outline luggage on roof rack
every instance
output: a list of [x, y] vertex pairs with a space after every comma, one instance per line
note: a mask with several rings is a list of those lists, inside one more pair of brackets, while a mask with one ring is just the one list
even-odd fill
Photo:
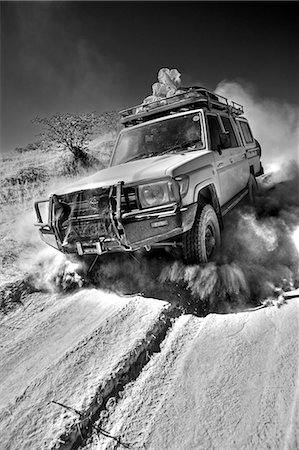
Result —
[[226, 97], [216, 94], [203, 87], [192, 86], [179, 88], [179, 93], [172, 96], [163, 98], [149, 103], [145, 103], [120, 111], [121, 121], [125, 126], [129, 126], [149, 120], [152, 118], [163, 116], [176, 112], [189, 110], [197, 107], [204, 106], [213, 109], [225, 110], [230, 113], [236, 115], [240, 115], [244, 113], [243, 106], [233, 101], [229, 101]]

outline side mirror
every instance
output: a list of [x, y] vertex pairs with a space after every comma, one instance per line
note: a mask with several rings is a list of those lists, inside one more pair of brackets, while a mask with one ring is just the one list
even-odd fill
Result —
[[219, 149], [222, 149], [231, 147], [230, 131], [226, 131], [224, 132], [219, 133], [219, 139], [220, 143], [219, 145]]

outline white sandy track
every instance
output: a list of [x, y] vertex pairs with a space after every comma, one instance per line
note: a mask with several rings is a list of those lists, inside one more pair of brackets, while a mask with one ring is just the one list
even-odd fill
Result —
[[65, 429], [73, 423], [75, 414], [49, 402], [53, 399], [82, 411], [88, 406], [102, 382], [112, 376], [122, 362], [137, 346], [158, 319], [161, 310], [165, 307], [165, 303], [157, 300], [138, 298], [123, 298], [93, 289], [63, 296], [59, 295], [31, 294], [26, 304], [10, 314], [1, 318], [0, 323], [1, 344], [0, 349], [0, 450], [36, 450], [49, 449]]
[[[185, 315], [178, 319], [164, 342], [162, 351], [153, 357], [134, 384], [127, 387], [125, 394], [103, 427], [115, 436], [119, 436], [134, 449], [169, 450], [219, 450], [259, 450], [270, 449], [293, 450], [298, 449], [298, 395], [298, 299], [293, 299], [279, 309], [272, 307], [252, 312], [224, 315], [211, 314], [205, 319]], [[100, 436], [87, 446], [93, 450], [116, 448], [113, 440]]]

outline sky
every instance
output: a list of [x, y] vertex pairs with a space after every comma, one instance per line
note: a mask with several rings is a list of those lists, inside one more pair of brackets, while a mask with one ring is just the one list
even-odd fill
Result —
[[157, 72], [161, 67], [176, 68], [182, 73], [182, 85], [201, 85], [214, 89], [223, 80], [239, 82], [251, 86], [260, 97], [274, 99], [278, 102], [293, 104], [298, 104], [298, 9], [298, 2], [277, 1], [255, 2], [236, 1], [206, 2], [118, 2], [42, 1], [38, 2], [20, 1], [6, 2], [0, 2], [1, 13], [1, 152], [33, 142], [40, 129], [30, 121], [36, 116], [49, 116], [57, 112], [83, 112], [119, 110], [142, 102], [143, 98], [151, 93], [151, 85], [157, 80]]

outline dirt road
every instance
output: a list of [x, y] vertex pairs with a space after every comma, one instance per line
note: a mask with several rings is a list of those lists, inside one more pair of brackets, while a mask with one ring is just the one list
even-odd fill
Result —
[[[119, 435], [135, 449], [219, 449], [223, 450], [246, 449], [294, 449], [298, 448], [298, 397], [298, 299], [279, 309], [273, 307], [254, 312], [225, 315], [211, 315], [202, 320], [193, 316], [183, 316], [178, 319], [164, 343], [161, 353], [155, 355], [135, 383], [130, 386], [105, 425], [112, 435]], [[100, 435], [89, 448], [94, 450], [117, 448], [112, 441]]]
[[[82, 289], [74, 294], [30, 294], [23, 305], [0, 320], [1, 342], [0, 352], [1, 446], [4, 450], [72, 448], [74, 442], [89, 449], [116, 448], [122, 444], [94, 430], [104, 430], [132, 448], [162, 449], [292, 449], [296, 449], [295, 420], [298, 409], [298, 299], [293, 299], [279, 309], [272, 307], [253, 312], [223, 315], [211, 314], [204, 318], [188, 315], [177, 317], [177, 311], [165, 302], [141, 297], [124, 298], [95, 289]], [[52, 400], [66, 406], [55, 404]]]
[[80, 291], [72, 295], [57, 295], [33, 294], [27, 298], [25, 306], [2, 318], [0, 323], [1, 337], [0, 395], [1, 401], [1, 448], [10, 449], [34, 449], [51, 448], [63, 432], [70, 429], [74, 419], [74, 414], [50, 402], [55, 399], [89, 415], [94, 403], [100, 403], [106, 392], [113, 388], [113, 378], [127, 372], [144, 348], [150, 345], [151, 335], [159, 332], [161, 311], [167, 306], [164, 302], [134, 298], [123, 298], [92, 289]]

